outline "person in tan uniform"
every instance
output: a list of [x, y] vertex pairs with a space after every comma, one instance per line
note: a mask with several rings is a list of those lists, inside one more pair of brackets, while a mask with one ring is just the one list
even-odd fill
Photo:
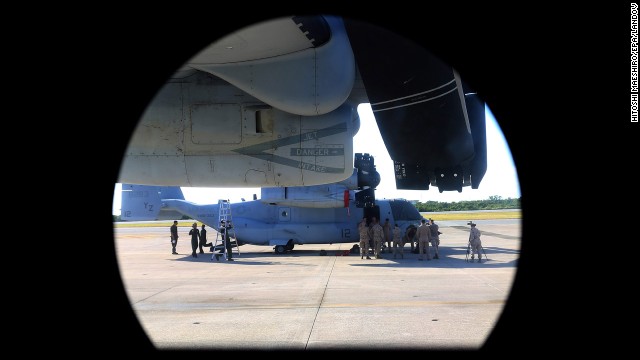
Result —
[[480, 238], [481, 233], [476, 227], [476, 223], [470, 222], [471, 227], [469, 240], [471, 251], [471, 262], [473, 262], [475, 253], [478, 255], [478, 262], [481, 263], [481, 250], [482, 246]]
[[394, 227], [392, 231], [393, 245], [393, 254], [394, 260], [399, 251], [401, 258], [405, 258], [403, 256], [403, 250], [404, 244], [402, 240], [401, 230], [398, 226], [398, 224], [394, 224]]
[[358, 224], [359, 238], [359, 242], [361, 258], [362, 260], [366, 255], [366, 259], [371, 259], [369, 256], [369, 229], [366, 223], [366, 217], [363, 217], [361, 222]]
[[386, 243], [387, 248], [387, 252], [390, 253], [392, 252], [391, 240], [391, 225], [388, 218], [386, 218], [384, 223], [383, 226], [384, 240]]
[[372, 227], [371, 227], [374, 244], [374, 257], [377, 259], [381, 259], [381, 254], [380, 256], [382, 244], [384, 240], [384, 232], [382, 227], [379, 223], [377, 219], [374, 217], [374, 222]]
[[426, 252], [427, 260], [431, 260], [430, 251], [428, 247], [430, 240], [430, 227], [426, 224], [426, 220], [422, 218], [421, 224], [418, 228], [416, 234], [418, 238], [419, 244], [418, 246], [420, 255], [418, 260], [423, 261]]
[[431, 244], [435, 251], [435, 256], [432, 258], [437, 259], [439, 259], [439, 246], [440, 242], [439, 237], [440, 232], [439, 231], [439, 227], [435, 222], [433, 219], [429, 219], [430, 223], [429, 225], [431, 232]]

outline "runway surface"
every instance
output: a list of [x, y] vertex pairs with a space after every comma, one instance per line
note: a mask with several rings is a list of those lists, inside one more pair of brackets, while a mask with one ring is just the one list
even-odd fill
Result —
[[[157, 349], [296, 350], [472, 350], [481, 348], [495, 326], [508, 299], [517, 269], [521, 243], [521, 224], [519, 220], [475, 220], [482, 233], [483, 248], [488, 258], [479, 263], [466, 262], [469, 228], [464, 221], [438, 221], [441, 233], [440, 259], [418, 262], [418, 255], [410, 253], [409, 244], [405, 245], [404, 259], [394, 259], [392, 254], [384, 253], [384, 259], [361, 260], [359, 255], [338, 256], [354, 244], [312, 245], [296, 246], [291, 253], [276, 256], [271, 246], [240, 246], [240, 254], [234, 262], [212, 260], [209, 252], [192, 259], [186, 228], [180, 228], [179, 255], [171, 255], [168, 227], [134, 228], [115, 228], [117, 261], [128, 298], [135, 313], [147, 336]], [[325, 250], [328, 256], [320, 256], [320, 250]]]

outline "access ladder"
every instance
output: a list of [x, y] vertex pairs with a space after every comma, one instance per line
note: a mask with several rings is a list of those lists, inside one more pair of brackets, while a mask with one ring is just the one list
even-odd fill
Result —
[[231, 260], [227, 251], [226, 252], [225, 243], [226, 238], [228, 235], [231, 251], [231, 258], [235, 256], [239, 257], [240, 253], [232, 221], [231, 208], [229, 200], [218, 200], [219, 213], [219, 217], [217, 233], [213, 248], [212, 260], [214, 259], [219, 260], [223, 255], [226, 260]]

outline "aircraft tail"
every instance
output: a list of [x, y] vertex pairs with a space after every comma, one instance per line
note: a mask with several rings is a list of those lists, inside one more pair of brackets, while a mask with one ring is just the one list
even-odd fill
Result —
[[167, 210], [163, 209], [162, 199], [175, 199], [184, 200], [184, 196], [180, 187], [157, 186], [126, 184], [122, 184], [121, 213], [121, 220], [126, 221], [144, 221], [180, 219], [184, 215], [174, 210]]

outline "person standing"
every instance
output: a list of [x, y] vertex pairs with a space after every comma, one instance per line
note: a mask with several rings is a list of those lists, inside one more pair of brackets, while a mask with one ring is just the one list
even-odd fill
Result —
[[404, 237], [403, 242], [406, 243], [410, 243], [411, 249], [411, 253], [416, 253], [414, 241], [415, 243], [415, 236], [417, 229], [418, 228], [414, 225], [412, 224], [407, 227]]
[[189, 235], [191, 235], [191, 237], [192, 257], [197, 258], [196, 250], [197, 250], [199, 242], [199, 231], [197, 228], [197, 223], [194, 222], [192, 225], [192, 229], [189, 231]]
[[224, 238], [225, 248], [227, 252], [227, 261], [234, 261], [233, 259], [231, 242], [231, 238], [229, 233], [229, 229], [231, 229], [232, 225], [230, 221], [227, 221], [225, 224], [223, 221], [223, 226], [225, 229], [224, 234]]
[[391, 239], [391, 225], [388, 218], [386, 218], [383, 226], [384, 236], [384, 240], [386, 243], [387, 248], [387, 252], [390, 253], [392, 252]]
[[199, 246], [200, 254], [204, 254], [203, 247], [203, 246], [210, 247], [214, 244], [210, 243], [207, 243], [207, 230], [205, 229], [205, 225], [204, 222], [201, 226], [199, 241]]
[[172, 247], [172, 254], [178, 254], [176, 250], [176, 248], [178, 240], [178, 232], [177, 227], [178, 221], [174, 220], [173, 223], [170, 228], [171, 241]]
[[401, 231], [396, 222], [392, 231], [393, 245], [393, 256], [395, 260], [398, 250], [402, 259], [403, 258], [403, 250], [404, 244], [402, 241]]
[[418, 228], [416, 234], [419, 243], [418, 246], [419, 253], [420, 255], [418, 260], [423, 261], [426, 252], [427, 260], [431, 260], [430, 251], [428, 246], [430, 239], [430, 229], [428, 225], [426, 225], [426, 220], [422, 218], [421, 224]]
[[476, 227], [476, 223], [470, 222], [471, 227], [469, 240], [471, 251], [471, 262], [473, 262], [475, 253], [478, 255], [478, 262], [481, 263], [481, 252], [482, 246], [480, 238], [481, 233]]
[[369, 229], [366, 223], [366, 217], [363, 217], [361, 222], [358, 225], [359, 238], [359, 242], [361, 258], [362, 260], [366, 255], [366, 259], [371, 259], [369, 256]]
[[234, 261], [232, 257], [232, 251], [231, 240], [229, 234], [229, 230], [232, 226], [231, 222], [225, 222], [225, 220], [221, 220], [219, 231], [223, 241], [224, 247], [220, 253], [215, 254], [216, 259], [218, 262], [220, 257], [226, 251], [227, 257], [226, 255], [227, 261]]
[[376, 259], [381, 259], [381, 250], [382, 244], [384, 240], [384, 231], [378, 220], [374, 217], [374, 223], [371, 229], [372, 229], [372, 234], [374, 242], [374, 255]]
[[430, 225], [429, 225], [431, 232], [431, 244], [432, 246], [435, 250], [435, 254], [434, 259], [439, 259], [439, 242], [440, 244], [439, 236], [440, 232], [439, 231], [439, 226], [437, 225], [433, 219], [429, 219], [430, 221]]
[[220, 260], [218, 259], [225, 253], [226, 249], [225, 235], [226, 233], [225, 221], [221, 219], [220, 225], [218, 231], [220, 238], [221, 236], [222, 244], [223, 248], [219, 250], [219, 253], [215, 253], [216, 262]]
[[376, 216], [372, 217], [370, 222], [369, 223], [368, 227], [369, 247], [370, 248], [372, 253], [375, 253], [375, 247], [373, 233], [373, 225], [377, 222], [377, 218], [375, 217]]

